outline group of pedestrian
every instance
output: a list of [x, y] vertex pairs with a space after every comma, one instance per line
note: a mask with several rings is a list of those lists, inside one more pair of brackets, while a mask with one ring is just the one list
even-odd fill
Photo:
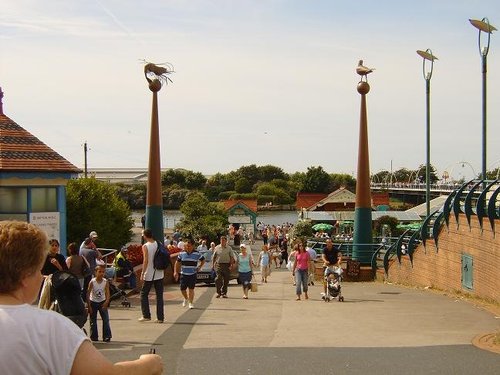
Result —
[[[304, 293], [304, 298], [308, 300], [308, 287], [314, 285], [314, 281], [316, 270], [315, 261], [318, 255], [314, 249], [306, 247], [304, 243], [300, 240], [295, 242], [292, 253], [290, 254], [288, 268], [292, 273], [293, 285], [296, 286], [296, 301], [301, 300], [302, 292]], [[342, 253], [336, 248], [335, 248], [331, 239], [326, 239], [325, 246], [322, 251], [321, 258], [323, 262], [323, 279], [324, 295], [326, 295], [327, 287], [326, 278], [333, 273], [335, 267], [340, 267], [342, 260]]]

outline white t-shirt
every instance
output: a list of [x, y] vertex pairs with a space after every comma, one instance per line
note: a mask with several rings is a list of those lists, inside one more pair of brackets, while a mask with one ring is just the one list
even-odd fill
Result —
[[[155, 270], [154, 268], [154, 264], [153, 260], [157, 249], [157, 243], [155, 242], [147, 242], [145, 243], [147, 250], [148, 248], [148, 266], [144, 274], [144, 280], [149, 281], [157, 280], [159, 279], [163, 279], [164, 277], [164, 270]], [[153, 280], [153, 276], [154, 274], [154, 278]]]
[[0, 374], [5, 375], [16, 374], [49, 374], [53, 375], [60, 374], [69, 375], [77, 352], [83, 342], [88, 339], [80, 328], [73, 322], [64, 316], [53, 311], [39, 309], [27, 304], [21, 305], [0, 305], [0, 330], [2, 338], [2, 343], [0, 349]]

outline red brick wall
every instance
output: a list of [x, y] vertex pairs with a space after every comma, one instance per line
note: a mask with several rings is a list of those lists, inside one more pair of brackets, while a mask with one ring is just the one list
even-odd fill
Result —
[[[468, 224], [464, 214], [459, 215], [458, 228], [453, 212], [450, 216], [450, 224], [449, 229], [444, 225], [438, 238], [439, 247], [436, 251], [435, 240], [426, 240], [426, 247], [419, 245], [414, 253], [413, 268], [407, 256], [403, 256], [401, 266], [396, 260], [390, 266], [387, 280], [393, 282], [424, 287], [428, 286], [448, 291], [460, 291], [483, 298], [500, 302], [500, 220], [495, 221], [495, 238], [494, 236], [488, 218], [483, 218], [483, 232], [481, 232], [477, 216], [471, 216], [471, 228]], [[463, 252], [473, 257], [473, 290], [462, 287], [462, 279], [461, 259]]]

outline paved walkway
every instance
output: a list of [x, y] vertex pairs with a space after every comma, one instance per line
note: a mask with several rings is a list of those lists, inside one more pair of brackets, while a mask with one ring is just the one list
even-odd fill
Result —
[[[288, 270], [278, 269], [273, 272], [267, 284], [259, 284], [259, 292], [250, 294], [250, 299], [243, 301], [240, 287], [232, 280], [227, 299], [215, 299], [215, 288], [202, 286], [196, 288], [195, 309], [189, 310], [181, 307], [181, 296], [177, 286], [167, 286], [165, 293], [165, 324], [140, 323], [136, 320], [141, 316], [138, 296], [131, 298], [132, 308], [121, 308], [115, 303], [110, 312], [113, 339], [111, 343], [96, 343], [104, 355], [114, 361], [134, 358], [154, 347], [164, 358], [168, 374], [296, 374], [305, 372], [315, 374], [399, 374], [403, 372], [414, 374], [498, 374], [500, 370], [500, 355], [479, 349], [470, 343], [477, 334], [499, 331], [500, 317], [464, 301], [421, 290], [405, 288], [379, 283], [343, 283], [344, 302], [323, 302], [320, 298], [321, 286], [310, 286], [310, 300], [295, 301], [295, 293]], [[154, 320], [154, 301], [151, 301]]]

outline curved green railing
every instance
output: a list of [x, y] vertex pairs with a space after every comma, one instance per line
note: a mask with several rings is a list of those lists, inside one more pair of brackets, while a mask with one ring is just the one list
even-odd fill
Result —
[[[388, 248], [384, 256], [384, 270], [388, 275], [390, 260], [396, 255], [400, 264], [404, 255], [408, 255], [413, 268], [413, 256], [419, 239], [424, 244], [424, 253], [427, 238], [433, 238], [436, 246], [436, 251], [438, 250], [439, 236], [443, 222], [449, 227], [449, 217], [452, 212], [455, 216], [458, 228], [459, 213], [465, 213], [470, 229], [471, 225], [471, 216], [477, 215], [480, 225], [482, 231], [483, 228], [482, 219], [488, 216], [493, 233], [495, 232], [495, 220], [500, 218], [500, 179], [490, 180], [478, 180], [474, 179], [465, 183], [457, 189], [451, 192], [445, 201], [441, 209], [432, 213], [424, 219], [420, 228], [414, 231], [410, 230], [405, 231], [392, 246]], [[406, 254], [402, 250], [402, 245], [406, 245]]]

